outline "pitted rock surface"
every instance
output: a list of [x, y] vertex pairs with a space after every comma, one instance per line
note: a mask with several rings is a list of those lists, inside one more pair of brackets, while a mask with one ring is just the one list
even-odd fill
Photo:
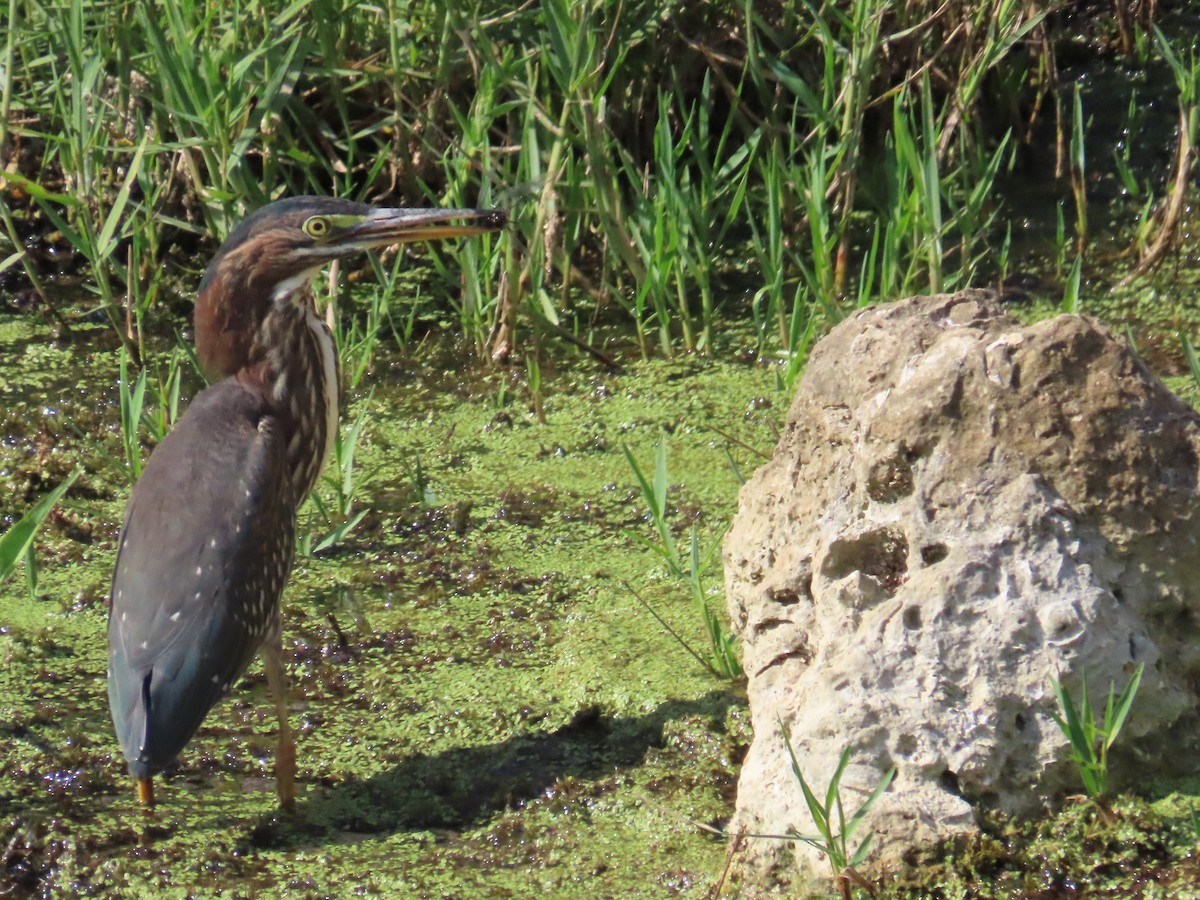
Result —
[[[870, 866], [896, 865], [942, 840], [975, 829], [980, 809], [1028, 817], [1082, 788], [1065, 740], [1049, 715], [1055, 708], [1051, 679], [1058, 677], [1076, 696], [1084, 678], [1101, 707], [1111, 681], [1121, 690], [1139, 663], [1146, 663], [1142, 686], [1112, 759], [1113, 782], [1200, 767], [1200, 490], [1200, 417], [1175, 396], [1107, 328], [1085, 317], [1063, 316], [1033, 325], [1019, 324], [988, 292], [970, 291], [869, 308], [840, 324], [815, 348], [773, 458], [745, 486], [724, 547], [728, 606], [743, 648], [755, 736], [740, 777], [734, 829], [774, 835], [815, 831], [781, 737], [786, 726], [805, 777], [822, 793], [844, 747], [852, 750], [842, 789], [849, 815], [892, 765], [898, 775], [863, 827], [875, 836]], [[827, 864], [800, 843], [749, 840], [738, 861], [750, 893], [780, 891], [808, 870], [827, 872]]]

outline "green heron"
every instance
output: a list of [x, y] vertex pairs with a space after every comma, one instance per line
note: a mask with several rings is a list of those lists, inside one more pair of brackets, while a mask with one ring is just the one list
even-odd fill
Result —
[[261, 649], [280, 723], [276, 772], [280, 803], [289, 809], [294, 797], [295, 751], [288, 726], [279, 600], [292, 564], [298, 508], [311, 491], [334, 442], [338, 418], [338, 367], [332, 336], [316, 311], [309, 284], [325, 263], [375, 247], [481, 233], [501, 228], [507, 217], [500, 211], [461, 209], [377, 209], [351, 201], [315, 196], [275, 201], [244, 220], [218, 250], [201, 281], [195, 308], [195, 338], [199, 360], [213, 383], [196, 397], [169, 435], [157, 447], [129, 498], [119, 542], [108, 628], [108, 689], [112, 718], [141, 803], [153, 805], [152, 777], [176, 758], [211, 709]]

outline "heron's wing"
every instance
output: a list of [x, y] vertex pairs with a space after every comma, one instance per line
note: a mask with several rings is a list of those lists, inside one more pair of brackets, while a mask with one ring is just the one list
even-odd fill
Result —
[[291, 560], [295, 530], [294, 506], [286, 476], [285, 453], [277, 426], [259, 396], [230, 378], [202, 392], [153, 454], [128, 503], [113, 581], [109, 630], [109, 693], [114, 723], [135, 777], [144, 777], [167, 764], [187, 742], [214, 703], [247, 666], [277, 614], [279, 597]]

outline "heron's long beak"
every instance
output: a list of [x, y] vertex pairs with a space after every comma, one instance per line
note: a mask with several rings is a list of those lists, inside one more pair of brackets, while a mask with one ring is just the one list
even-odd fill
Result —
[[362, 217], [345, 217], [354, 221], [338, 222], [339, 217], [334, 217], [335, 223], [344, 227], [333, 239], [333, 244], [360, 248], [378, 247], [402, 243], [437, 240], [486, 233], [501, 229], [507, 222], [507, 213], [498, 209], [424, 209], [380, 208]]

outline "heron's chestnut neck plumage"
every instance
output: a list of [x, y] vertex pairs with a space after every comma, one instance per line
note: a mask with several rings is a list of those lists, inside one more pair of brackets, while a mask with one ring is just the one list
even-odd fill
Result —
[[365, 205], [331, 198], [298, 198], [270, 205], [268, 218], [261, 212], [244, 220], [230, 235], [214, 257], [201, 282], [195, 310], [195, 336], [198, 356], [207, 375], [214, 380], [231, 377], [262, 396], [285, 440], [292, 487], [297, 504], [307, 496], [332, 448], [338, 413], [338, 380], [336, 354], [329, 330], [317, 314], [309, 284], [322, 264], [342, 253], [316, 254], [300, 226], [314, 214], [362, 215], [370, 211]]

